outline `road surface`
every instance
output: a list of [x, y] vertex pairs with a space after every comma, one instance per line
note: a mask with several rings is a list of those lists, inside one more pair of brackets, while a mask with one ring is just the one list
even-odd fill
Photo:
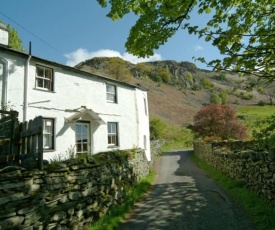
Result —
[[192, 151], [178, 151], [176, 152], [163, 153], [163, 155], [156, 165], [157, 178], [149, 193], [130, 213], [125, 220], [117, 229], [120, 230], [175, 230], [236, 230], [245, 230], [256, 229], [244, 214], [239, 206], [211, 179], [210, 176], [196, 166], [187, 156]]

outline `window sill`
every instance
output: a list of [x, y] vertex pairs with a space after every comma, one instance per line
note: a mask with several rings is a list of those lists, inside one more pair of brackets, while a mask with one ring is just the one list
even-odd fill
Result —
[[57, 93], [55, 91], [43, 90], [45, 89], [39, 88], [33, 88], [33, 90], [37, 90], [38, 91], [52, 93]]
[[119, 104], [117, 102], [109, 101], [107, 99], [107, 103], [115, 104]]
[[109, 149], [114, 148], [119, 148], [121, 146], [113, 145], [108, 145], [107, 149], [108, 148], [111, 148]]
[[43, 149], [43, 152], [54, 152], [56, 150], [54, 149]]

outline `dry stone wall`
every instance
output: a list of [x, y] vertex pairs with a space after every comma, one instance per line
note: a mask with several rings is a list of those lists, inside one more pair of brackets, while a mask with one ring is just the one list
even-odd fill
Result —
[[253, 146], [255, 146], [252, 142], [232, 141], [234, 142], [207, 143], [200, 141], [194, 141], [194, 151], [195, 155], [223, 173], [243, 183], [247, 187], [254, 191], [259, 195], [268, 200], [271, 204], [275, 205], [275, 162], [274, 153], [258, 149]]
[[42, 171], [36, 170], [28, 171], [24, 168], [15, 166], [10, 166], [0, 170], [0, 229], [23, 229], [27, 230], [46, 229], [85, 229], [87, 225], [97, 220], [103, 215], [112, 207], [123, 202], [127, 190], [143, 177], [149, 173], [150, 166], [150, 162], [147, 162], [144, 151], [137, 149], [136, 150], [122, 151], [103, 153], [98, 154], [96, 158], [90, 157], [85, 157], [81, 159], [72, 159], [61, 163], [51, 164]]

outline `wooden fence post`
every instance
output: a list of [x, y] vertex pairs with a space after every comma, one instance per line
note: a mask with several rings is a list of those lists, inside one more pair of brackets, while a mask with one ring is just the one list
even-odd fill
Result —
[[39, 131], [37, 136], [38, 142], [38, 168], [41, 170], [43, 170], [43, 120], [42, 116], [40, 116], [36, 118], [37, 120], [37, 126]]

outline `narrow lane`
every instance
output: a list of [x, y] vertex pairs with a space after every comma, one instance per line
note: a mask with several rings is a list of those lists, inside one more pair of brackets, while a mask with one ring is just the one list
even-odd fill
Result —
[[158, 177], [147, 197], [141, 201], [118, 228], [120, 230], [149, 230], [163, 229], [204, 230], [249, 230], [255, 229], [243, 213], [240, 207], [234, 202], [228, 196], [207, 174], [196, 166], [188, 157], [189, 151], [179, 151], [175, 152], [164, 153], [156, 166]]

